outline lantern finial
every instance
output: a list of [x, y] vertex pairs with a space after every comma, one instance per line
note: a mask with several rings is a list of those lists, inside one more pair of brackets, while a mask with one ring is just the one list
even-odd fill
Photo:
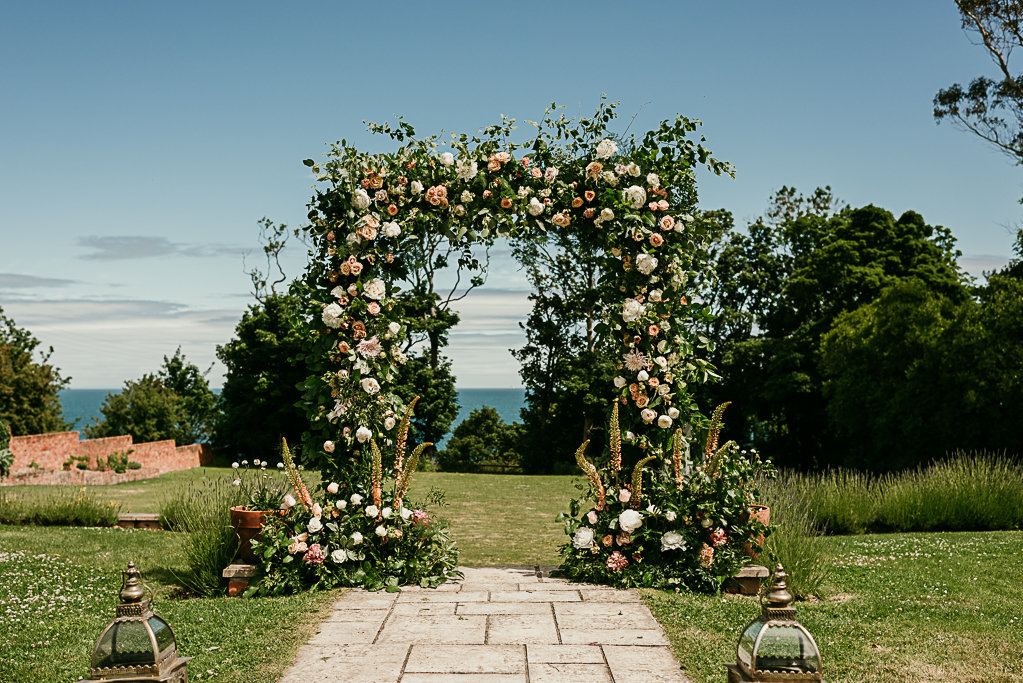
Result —
[[141, 575], [132, 561], [129, 561], [127, 570], [122, 572], [122, 588], [119, 594], [122, 602], [129, 604], [141, 602], [145, 595], [145, 590], [141, 583]]
[[789, 591], [787, 581], [788, 575], [785, 571], [783, 565], [779, 562], [771, 578], [770, 590], [764, 597], [767, 606], [776, 609], [785, 608], [789, 607], [794, 600], [793, 594]]

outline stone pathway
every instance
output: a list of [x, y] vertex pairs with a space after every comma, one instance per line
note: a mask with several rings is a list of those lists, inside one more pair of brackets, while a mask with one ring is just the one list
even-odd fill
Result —
[[484, 682], [547, 683], [689, 683], [669, 649], [666, 637], [636, 591], [573, 583], [550, 577], [532, 567], [464, 568], [465, 580], [434, 589], [406, 588], [400, 593], [349, 591], [336, 603], [318, 631], [299, 652], [295, 663], [286, 671], [279, 683], [339, 682], [384, 683]]

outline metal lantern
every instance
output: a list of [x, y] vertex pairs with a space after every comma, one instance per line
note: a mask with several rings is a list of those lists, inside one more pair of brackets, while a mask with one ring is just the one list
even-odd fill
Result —
[[179, 658], [173, 633], [168, 623], [151, 611], [153, 592], [143, 581], [133, 562], [129, 562], [127, 570], [122, 572], [121, 603], [117, 606], [115, 619], [108, 625], [97, 642], [91, 661], [91, 678], [87, 683], [102, 681], [157, 681], [171, 683], [187, 683], [187, 663], [191, 657]]
[[770, 590], [762, 599], [762, 615], [747, 625], [738, 642], [736, 664], [725, 664], [728, 671], [728, 683], [736, 683], [748, 681], [822, 681], [820, 652], [811, 634], [795, 619], [794, 597], [788, 589], [784, 568], [779, 564], [772, 576]]

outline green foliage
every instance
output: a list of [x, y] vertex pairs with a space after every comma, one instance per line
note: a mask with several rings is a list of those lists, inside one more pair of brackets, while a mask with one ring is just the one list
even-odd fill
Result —
[[165, 357], [158, 375], [146, 374], [139, 379], [126, 381], [121, 392], [108, 394], [100, 408], [103, 418], [86, 427], [84, 431], [88, 439], [130, 434], [136, 443], [172, 439], [180, 445], [194, 443], [209, 437], [216, 414], [216, 397], [210, 389], [204, 375], [195, 365], [188, 363], [178, 347], [173, 357]]
[[[709, 336], [720, 339], [713, 358], [724, 380], [718, 385], [706, 388], [706, 395], [717, 402], [731, 396], [742, 396], [731, 419], [742, 441], [756, 445], [780, 464], [802, 467], [847, 461], [859, 438], [839, 438], [828, 426], [828, 403], [823, 391], [824, 379], [820, 365], [822, 340], [840, 316], [876, 299], [887, 287], [916, 279], [925, 289], [958, 304], [970, 295], [955, 260], [958, 255], [950, 231], [926, 224], [920, 215], [910, 210], [898, 218], [875, 205], [854, 209], [840, 207], [828, 189], [819, 189], [807, 198], [785, 187], [775, 195], [767, 215], [750, 225], [748, 234], [722, 232], [731, 219], [718, 212], [704, 219], [714, 223], [711, 232], [722, 236], [714, 251], [719, 282], [706, 293], [714, 311], [720, 313], [718, 322], [707, 327]], [[874, 386], [876, 392], [890, 391], [896, 376]], [[889, 458], [892, 442], [881, 457]]]
[[798, 597], [822, 596], [822, 589], [833, 571], [834, 558], [815, 513], [816, 508], [808, 495], [810, 490], [790, 474], [786, 476], [765, 478], [760, 481], [762, 503], [770, 507], [772, 532], [765, 545], [763, 563], [772, 568], [780, 563], [788, 570], [790, 590]]
[[117, 524], [119, 511], [121, 506], [117, 501], [99, 498], [94, 492], [86, 488], [58, 487], [42, 495], [26, 496], [6, 493], [0, 490], [0, 524], [12, 524], [50, 526], [113, 526]]
[[110, 470], [120, 474], [124, 473], [129, 469], [139, 469], [142, 464], [130, 460], [130, 456], [134, 451], [132, 448], [125, 451], [115, 451], [109, 454], [106, 458], [98, 457], [95, 469], [98, 471], [103, 471]]
[[252, 459], [264, 456], [267, 448], [285, 438], [297, 445], [307, 425], [304, 408], [300, 406], [301, 394], [298, 384], [305, 379], [306, 372], [301, 360], [304, 349], [304, 341], [298, 326], [298, 316], [301, 307], [297, 297], [281, 294], [269, 294], [248, 308], [236, 326], [234, 339], [217, 348], [217, 356], [228, 370], [220, 397], [220, 403], [223, 414], [216, 427], [216, 444], [236, 457]]
[[0, 417], [0, 479], [9, 475], [13, 464], [13, 454], [9, 447], [11, 438], [10, 426]]
[[70, 424], [64, 419], [58, 391], [67, 387], [70, 378], [63, 377], [58, 369], [48, 362], [53, 352], [52, 347], [40, 353], [38, 361], [33, 358], [40, 343], [29, 331], [16, 326], [14, 321], [5, 315], [0, 306], [0, 420], [5, 420], [15, 435], [23, 435], [63, 431], [70, 428]]
[[439, 358], [436, 367], [431, 367], [429, 354], [410, 356], [406, 363], [399, 367], [397, 375], [395, 392], [406, 405], [416, 396], [420, 397], [412, 418], [410, 436], [413, 442], [426, 442], [437, 443], [447, 435], [458, 412], [458, 405], [455, 378], [451, 370], [451, 361], [445, 358]]
[[179, 582], [195, 595], [202, 597], [212, 597], [226, 594], [226, 582], [221, 572], [233, 559], [237, 550], [237, 538], [231, 525], [230, 507], [245, 504], [244, 492], [226, 479], [214, 478], [194, 482], [179, 490], [161, 506], [160, 516], [162, 525], [171, 530], [187, 533], [187, 538], [182, 547], [187, 570], [175, 575]]
[[435, 457], [440, 470], [452, 472], [477, 472], [497, 468], [503, 470], [519, 468], [521, 464], [521, 456], [518, 450], [523, 439], [523, 426], [519, 423], [506, 424], [494, 408], [485, 405], [474, 410], [455, 429], [444, 450], [438, 451]]
[[[288, 480], [284, 474], [278, 474], [267, 470], [268, 465], [266, 461], [255, 461], [250, 464], [246, 459], [232, 464], [238, 475], [234, 483], [241, 489], [243, 502], [249, 510], [261, 511], [276, 510], [280, 508], [288, 488]], [[283, 462], [277, 464], [277, 469], [283, 469]]]

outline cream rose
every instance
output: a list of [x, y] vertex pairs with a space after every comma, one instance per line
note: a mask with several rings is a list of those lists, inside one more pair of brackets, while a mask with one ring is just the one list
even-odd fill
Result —
[[621, 376], [616, 376], [613, 381], [616, 388], [622, 388], [625, 386], [626, 382], [625, 378]]
[[307, 528], [309, 533], [317, 533], [323, 529], [323, 525], [318, 517], [313, 517], [307, 524]]
[[594, 546], [594, 531], [592, 528], [583, 526], [578, 529], [573, 536], [573, 546], [578, 549], [588, 549]]
[[543, 213], [545, 207], [543, 203], [534, 197], [535, 198], [531, 198], [527, 208], [528, 213], [533, 216], [537, 216]]
[[626, 533], [631, 533], [642, 526], [642, 515], [637, 510], [629, 509], [621, 513], [618, 518], [619, 528]]
[[380, 512], [379, 508], [375, 505], [370, 505], [365, 508], [364, 512], [367, 517], [376, 517]]
[[321, 314], [321, 321], [327, 326], [333, 328], [340, 328], [343, 323], [344, 309], [337, 303], [332, 303], [325, 306]]
[[671, 550], [686, 550], [686, 545], [682, 535], [673, 531], [669, 531], [664, 534], [661, 539], [661, 552]]
[[361, 380], [360, 383], [361, 388], [369, 395], [373, 395], [379, 392], [381, 387], [378, 381], [375, 378], [369, 377]]
[[442, 166], [449, 167], [453, 165], [455, 160], [453, 154], [449, 152], [445, 152], [439, 155], [439, 160]]
[[665, 414], [658, 417], [657, 421], [658, 427], [665, 429], [670, 428], [673, 422], [671, 417]]
[[369, 440], [373, 436], [372, 431], [364, 426], [360, 426], [356, 431], [356, 438], [359, 443], [364, 443]]
[[331, 557], [332, 561], [338, 564], [345, 562], [348, 558], [347, 553], [344, 549], [337, 549], [331, 552]]
[[350, 537], [353, 545], [358, 545], [362, 543], [363, 539], [362, 534], [358, 532], [354, 532]]
[[613, 156], [618, 151], [618, 147], [616, 142], [610, 139], [604, 139], [596, 146], [596, 156], [601, 159], [607, 159]]
[[641, 411], [641, 417], [645, 423], [650, 424], [656, 419], [657, 415], [655, 411], [649, 408], [646, 408]]
[[401, 228], [399, 224], [393, 221], [388, 221], [383, 224], [381, 230], [386, 237], [393, 238], [398, 237], [401, 233]]
[[658, 258], [646, 253], [641, 253], [636, 256], [635, 264], [638, 271], [645, 275], [649, 275], [658, 267]]
[[633, 209], [641, 209], [646, 202], [647, 195], [645, 190], [641, 187], [633, 184], [623, 191], [623, 202]]
[[478, 166], [476, 161], [458, 160], [456, 167], [456, 173], [459, 178], [463, 180], [470, 180], [476, 176], [478, 172]]
[[371, 200], [367, 192], [360, 188], [355, 191], [352, 198], [352, 207], [359, 211], [366, 209], [370, 206]]
[[328, 453], [333, 453], [335, 450], [335, 444], [332, 440], [328, 440], [323, 443], [323, 450]]
[[386, 286], [383, 280], [379, 278], [374, 278], [365, 284], [363, 288], [363, 295], [369, 299], [380, 300], [386, 296]]
[[645, 305], [632, 298], [628, 298], [623, 304], [623, 318], [625, 322], [635, 322], [645, 313]]

